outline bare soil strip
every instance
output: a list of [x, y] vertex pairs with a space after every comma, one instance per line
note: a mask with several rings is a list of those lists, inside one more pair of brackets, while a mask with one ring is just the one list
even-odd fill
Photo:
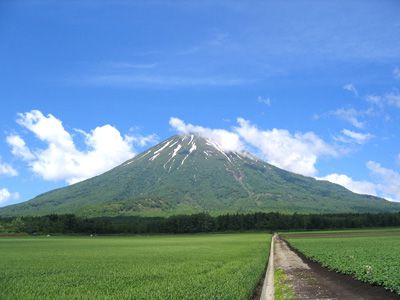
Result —
[[397, 295], [388, 291], [381, 287], [373, 286], [369, 284], [356, 280], [349, 276], [330, 271], [317, 263], [311, 261], [303, 255], [288, 245], [289, 244], [278, 236], [275, 238], [274, 261], [274, 265], [275, 269], [281, 269], [287, 276], [287, 284], [293, 288], [295, 299], [343, 299], [347, 300], [368, 299], [400, 299]]

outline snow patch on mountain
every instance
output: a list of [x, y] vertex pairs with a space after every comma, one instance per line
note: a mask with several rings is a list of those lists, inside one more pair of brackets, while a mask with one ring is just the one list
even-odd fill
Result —
[[195, 149], [196, 151], [197, 147], [195, 143], [193, 143], [193, 144], [189, 151], [191, 154]]
[[180, 165], [181, 166], [184, 164], [185, 160], [189, 157], [190, 153], [186, 155], [182, 161]]
[[174, 150], [171, 158], [175, 157], [178, 152], [182, 147], [183, 146], [179, 144]]
[[156, 154], [160, 152], [168, 146], [171, 142], [172, 141], [169, 141], [165, 143], [166, 144], [154, 152], [154, 154]]
[[149, 160], [154, 161], [160, 154], [161, 153], [156, 153], [156, 154], [152, 156]]
[[221, 153], [231, 162], [231, 160], [225, 152], [218, 144], [208, 139], [206, 144], [213, 147], [218, 151]]
[[179, 142], [177, 141], [176, 141], [170, 145], [169, 144], [169, 148], [171, 148]]

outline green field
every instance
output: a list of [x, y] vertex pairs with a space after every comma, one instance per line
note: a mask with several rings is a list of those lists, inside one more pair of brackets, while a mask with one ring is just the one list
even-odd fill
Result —
[[0, 237], [0, 283], [1, 299], [53, 299], [57, 298], [80, 299], [243, 299], [249, 298], [262, 274], [269, 254], [270, 235], [258, 233], [250, 234], [208, 234], [173, 236], [91, 237]]
[[387, 289], [400, 294], [400, 257], [399, 253], [400, 245], [400, 229], [357, 230], [337, 231], [325, 231], [305, 233], [303, 232], [281, 234], [290, 244], [308, 257], [335, 271], [348, 274], [358, 279], [372, 284], [384, 286]]

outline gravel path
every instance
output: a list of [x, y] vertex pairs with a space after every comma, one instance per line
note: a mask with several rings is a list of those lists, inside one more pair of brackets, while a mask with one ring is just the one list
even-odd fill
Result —
[[400, 299], [398, 296], [385, 290], [381, 287], [375, 287], [365, 283], [355, 280], [349, 276], [336, 273], [330, 271], [316, 263], [312, 262], [307, 259], [300, 253], [291, 248], [285, 241], [276, 236], [274, 244], [274, 266], [275, 270], [280, 269], [287, 275], [286, 284], [292, 287], [294, 293], [295, 299], [347, 299], [351, 300], [364, 299], [372, 299], [376, 300], [383, 299]]

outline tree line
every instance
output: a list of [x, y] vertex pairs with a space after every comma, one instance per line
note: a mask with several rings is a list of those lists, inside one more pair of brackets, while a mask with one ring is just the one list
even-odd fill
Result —
[[227, 214], [216, 216], [212, 216], [207, 213], [201, 213], [189, 215], [178, 215], [165, 218], [157, 217], [107, 217], [91, 218], [79, 217], [72, 214], [59, 215], [55, 214], [43, 216], [31, 217], [0, 218], [0, 232], [6, 232], [36, 234], [49, 234], [53, 233], [66, 234], [128, 234], [179, 233], [219, 232], [234, 231], [260, 231], [293, 230], [339, 229], [352, 228], [383, 227], [400, 226], [400, 213], [362, 214], [302, 214], [260, 213], [234, 214]]

